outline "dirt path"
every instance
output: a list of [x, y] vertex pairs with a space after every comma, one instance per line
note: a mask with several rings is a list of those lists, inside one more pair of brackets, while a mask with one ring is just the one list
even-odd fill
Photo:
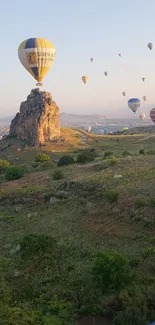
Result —
[[150, 135], [144, 138], [138, 140], [134, 143], [140, 142], [144, 140], [146, 140], [150, 138], [155, 137], [155, 134], [151, 135]]

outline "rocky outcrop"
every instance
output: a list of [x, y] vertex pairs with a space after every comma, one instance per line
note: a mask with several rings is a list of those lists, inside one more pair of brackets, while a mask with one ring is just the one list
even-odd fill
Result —
[[56, 139], [60, 136], [60, 120], [59, 109], [55, 102], [53, 101], [52, 96], [49, 92], [41, 91], [37, 88], [32, 90], [28, 96], [26, 101], [22, 102], [20, 106], [20, 112], [18, 112], [13, 120], [12, 120], [10, 128], [10, 135], [15, 134], [16, 132], [17, 137], [23, 140], [27, 140], [33, 145], [37, 146], [42, 145], [46, 142]]

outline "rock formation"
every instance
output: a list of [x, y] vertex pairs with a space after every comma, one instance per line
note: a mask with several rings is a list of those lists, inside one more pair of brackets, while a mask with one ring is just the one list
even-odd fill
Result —
[[22, 102], [20, 106], [20, 112], [18, 112], [13, 120], [12, 120], [10, 128], [10, 135], [15, 134], [16, 132], [17, 138], [24, 140], [29, 140], [29, 143], [36, 146], [41, 145], [48, 141], [56, 139], [60, 136], [60, 121], [59, 108], [53, 100], [51, 95], [49, 92], [41, 91], [37, 88], [32, 90], [28, 96], [26, 101]]

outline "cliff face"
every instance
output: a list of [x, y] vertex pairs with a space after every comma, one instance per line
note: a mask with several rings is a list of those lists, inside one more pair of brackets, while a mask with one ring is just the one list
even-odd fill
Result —
[[28, 96], [26, 101], [22, 102], [20, 106], [20, 112], [16, 114], [15, 118], [12, 120], [10, 128], [10, 135], [16, 133], [18, 138], [31, 141], [32, 145], [41, 145], [48, 141], [56, 139], [60, 136], [60, 118], [59, 109], [55, 102], [53, 101], [52, 96], [49, 92], [41, 91], [38, 89], [33, 89]]

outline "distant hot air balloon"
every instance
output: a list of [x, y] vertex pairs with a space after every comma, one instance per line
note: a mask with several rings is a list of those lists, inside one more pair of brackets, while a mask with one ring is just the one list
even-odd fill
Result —
[[140, 117], [141, 120], [145, 120], [146, 116], [146, 114], [145, 113], [141, 113], [139, 117]]
[[108, 72], [106, 71], [104, 73], [106, 77], [108, 74]]
[[131, 98], [130, 100], [129, 98], [128, 105], [128, 106], [134, 113], [135, 114], [140, 105], [140, 100], [137, 98]]
[[83, 83], [86, 84], [88, 80], [88, 76], [83, 76], [82, 79]]
[[155, 123], [155, 108], [153, 108], [150, 112], [150, 116], [151, 120]]
[[143, 96], [143, 100], [146, 101], [146, 96]]
[[123, 96], [126, 96], [126, 92], [122, 92]]
[[119, 53], [119, 57], [121, 57], [121, 53]]
[[90, 61], [93, 62], [94, 60], [94, 58], [90, 58]]
[[43, 38], [31, 38], [26, 40], [21, 43], [18, 49], [18, 56], [21, 63], [25, 68], [38, 82], [37, 86], [41, 86], [42, 85], [42, 81], [54, 62], [56, 54], [56, 51], [54, 46], [50, 41]]
[[154, 44], [150, 42], [151, 43], [147, 43], [149, 44], [147, 45], [150, 50], [152, 50], [154, 48]]
[[142, 79], [143, 83], [145, 81], [145, 77], [143, 77]]

